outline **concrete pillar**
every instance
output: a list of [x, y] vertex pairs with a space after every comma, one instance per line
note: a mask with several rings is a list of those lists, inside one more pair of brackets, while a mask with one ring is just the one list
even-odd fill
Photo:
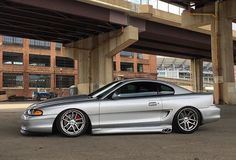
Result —
[[28, 69], [29, 63], [29, 39], [23, 39], [23, 67], [24, 65], [23, 79], [24, 95], [22, 95], [27, 97], [32, 95], [29, 92], [29, 73]]
[[50, 87], [52, 92], [54, 92], [56, 89], [56, 70], [55, 72], [56, 68], [56, 43], [51, 43], [50, 50], [50, 55], [51, 53], [50, 60]]
[[2, 89], [3, 85], [3, 71], [2, 73], [3, 69], [3, 51], [2, 50], [3, 46], [2, 48], [3, 42], [3, 36], [0, 36], [0, 91]]
[[229, 0], [225, 1], [217, 1], [214, 3], [210, 3], [207, 5], [193, 11], [185, 11], [182, 15], [182, 26], [189, 27], [199, 27], [205, 25], [211, 24], [211, 44], [213, 69], [214, 79], [214, 98], [215, 104], [225, 103], [228, 104], [236, 104], [236, 90], [234, 76], [234, 60], [233, 49], [232, 26], [232, 20], [236, 18], [236, 9], [235, 11], [236, 4], [236, 0]]
[[120, 66], [121, 60], [120, 54], [116, 54], [115, 58], [116, 56], [115, 60], [116, 58], [116, 70], [117, 72], [121, 70], [121, 64]]
[[126, 28], [114, 31], [108, 33], [104, 33], [94, 37], [90, 37], [86, 39], [73, 43], [68, 46], [67, 47], [66, 51], [74, 54], [75, 59], [78, 59], [79, 77], [79, 82], [78, 86], [80, 93], [87, 93], [91, 92], [108, 83], [113, 81], [113, 72], [112, 68], [113, 62], [113, 56], [121, 51], [138, 40], [138, 28], [130, 26], [126, 27]]
[[214, 99], [216, 104], [222, 103], [231, 104], [236, 104], [236, 92], [235, 88], [234, 69], [233, 43], [232, 34], [232, 19], [227, 18], [227, 12], [225, 12], [229, 9], [227, 8], [226, 3], [222, 2], [223, 3], [216, 3], [215, 14], [216, 16], [213, 21], [211, 27], [212, 33], [211, 31], [212, 45], [212, 60], [213, 64], [214, 82]]
[[203, 60], [201, 59], [193, 58], [195, 59], [191, 59], [191, 77], [192, 81], [193, 91], [198, 92], [202, 92], [203, 90]]
[[134, 53], [133, 62], [133, 68], [134, 66], [133, 72], [136, 73], [138, 72], [137, 68], [138, 64], [137, 53]]

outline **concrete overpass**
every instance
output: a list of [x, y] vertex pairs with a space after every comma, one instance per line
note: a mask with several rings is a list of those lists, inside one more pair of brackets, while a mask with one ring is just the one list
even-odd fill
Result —
[[[0, 33], [2, 34], [64, 43], [66, 47], [66, 52], [72, 57], [79, 59], [79, 68], [80, 86], [82, 91], [87, 92], [95, 89], [102, 85], [112, 81], [112, 56], [122, 50], [127, 50], [146, 53], [171, 56], [183, 58], [191, 58], [194, 71], [193, 75], [195, 90], [198, 91], [202, 90], [202, 66], [202, 60], [206, 59], [210, 60], [213, 54], [211, 54], [211, 37], [208, 31], [196, 28], [187, 29], [180, 26], [179, 17], [156, 10], [148, 5], [136, 5], [125, 1], [97, 0], [83, 0], [79, 1], [73, 0], [56, 0], [52, 1], [42, 0], [4, 0], [0, 2]], [[225, 91], [219, 91], [215, 85], [217, 92], [215, 95], [217, 104], [221, 100], [227, 103], [233, 103], [233, 98], [218, 95], [229, 94], [229, 90]], [[230, 66], [225, 65], [221, 63], [223, 68], [230, 67], [230, 72], [224, 69], [224, 77], [228, 77], [233, 68], [232, 66], [236, 58], [232, 52], [230, 55]], [[185, 14], [184, 12], [183, 24], [188, 27], [198, 22], [191, 19], [192, 14]], [[190, 4], [188, 0], [173, 0], [169, 1], [188, 8]], [[200, 9], [205, 6], [209, 0], [201, 3], [196, 3], [196, 8]], [[218, 76], [217, 85], [223, 77]], [[232, 50], [236, 50], [236, 46], [232, 44]], [[230, 84], [226, 84], [232, 87], [233, 83], [230, 79]], [[213, 55], [213, 57], [213, 63], [215, 60]]]

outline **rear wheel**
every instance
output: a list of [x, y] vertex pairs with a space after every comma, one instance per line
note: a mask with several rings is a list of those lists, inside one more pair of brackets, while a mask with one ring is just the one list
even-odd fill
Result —
[[56, 121], [56, 125], [58, 129], [58, 130], [62, 135], [70, 137], [74, 137], [79, 136], [85, 133], [89, 126], [89, 120], [86, 114], [79, 110], [75, 109], [69, 109], [67, 110], [62, 112], [58, 117]]
[[181, 109], [176, 113], [176, 114], [174, 118], [173, 125], [174, 129], [178, 132], [182, 133], [186, 133], [186, 134], [195, 132], [198, 128], [200, 123], [200, 117], [199, 113], [195, 108], [191, 107], [186, 107]]

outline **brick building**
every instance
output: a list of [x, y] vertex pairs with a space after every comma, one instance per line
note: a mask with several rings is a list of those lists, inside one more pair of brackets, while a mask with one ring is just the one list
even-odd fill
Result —
[[157, 70], [156, 65], [157, 67], [156, 61], [156, 57], [157, 56], [138, 53], [128, 52], [124, 51], [114, 56], [113, 61], [113, 75], [114, 79], [117, 79], [119, 77], [124, 79], [129, 78], [141, 78], [156, 79], [157, 77]]
[[[50, 42], [6, 36], [0, 36], [0, 91], [5, 90], [8, 96], [14, 95], [18, 96], [31, 97], [33, 92], [39, 89], [56, 92], [61, 96], [65, 96], [69, 94], [68, 88], [72, 85], [77, 84], [79, 79], [78, 74], [78, 61], [65, 56], [63, 53], [61, 44]], [[143, 54], [137, 54], [129, 52], [122, 52], [115, 56], [113, 65], [114, 71], [114, 80], [118, 77], [129, 78], [139, 77], [156, 79], [156, 56], [152, 56]]]

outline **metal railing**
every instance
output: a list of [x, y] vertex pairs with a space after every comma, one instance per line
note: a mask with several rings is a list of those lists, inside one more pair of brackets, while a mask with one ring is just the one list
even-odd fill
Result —
[[153, 7], [153, 8], [164, 11], [178, 15], [181, 15], [184, 9], [185, 8], [182, 8], [178, 6], [171, 4], [165, 2], [160, 0], [125, 0], [131, 2], [131, 3], [140, 4], [145, 4], [152, 5]]

